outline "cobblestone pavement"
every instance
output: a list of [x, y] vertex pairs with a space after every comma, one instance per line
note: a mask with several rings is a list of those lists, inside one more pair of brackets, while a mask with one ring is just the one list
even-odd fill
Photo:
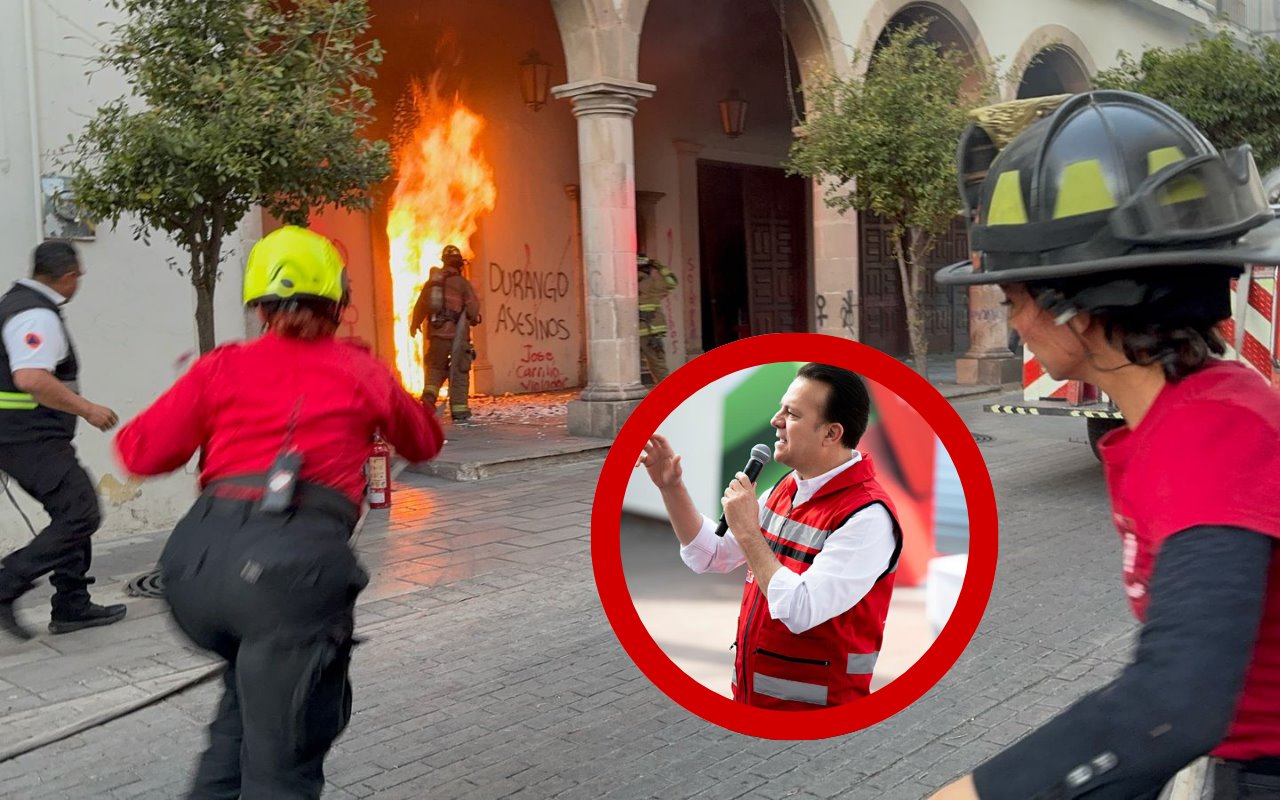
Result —
[[[588, 550], [588, 523], [598, 461], [464, 483], [405, 473], [390, 516], [369, 523], [358, 546], [374, 578], [358, 609], [358, 632], [367, 639], [355, 652], [355, 717], [329, 759], [326, 798], [807, 798], [921, 798], [1109, 679], [1128, 656], [1131, 632], [1118, 579], [1119, 545], [1109, 526], [1101, 472], [1083, 440], [1082, 422], [987, 416], [972, 399], [957, 404], [973, 430], [996, 438], [984, 446], [1001, 507], [1001, 551], [997, 583], [981, 629], [954, 670], [920, 702], [871, 730], [815, 742], [774, 742], [729, 733], [688, 714], [651, 685], [626, 657], [606, 622], [593, 586]], [[203, 686], [0, 764], [0, 796], [29, 798], [172, 798], [181, 796], [216, 698], [215, 685]], [[133, 601], [129, 620], [118, 626], [0, 647], [0, 731], [24, 720], [28, 732], [62, 702], [88, 709], [113, 690], [123, 697], [208, 663], [174, 636], [156, 601]], [[120, 579], [151, 565], [163, 541], [160, 535], [113, 542], [98, 555], [99, 570]], [[43, 608], [24, 599], [24, 616], [34, 623]]]

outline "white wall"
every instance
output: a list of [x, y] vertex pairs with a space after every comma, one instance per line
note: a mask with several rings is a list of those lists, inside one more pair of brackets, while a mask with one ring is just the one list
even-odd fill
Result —
[[[105, 4], [68, 0], [14, 0], [0, 4], [0, 130], [0, 248], [0, 284], [29, 275], [31, 251], [40, 240], [35, 213], [35, 193], [41, 173], [56, 173], [55, 154], [99, 106], [127, 92], [119, 75], [99, 72], [89, 81], [85, 76], [96, 41], [108, 34], [98, 24], [113, 18]], [[195, 350], [194, 293], [188, 281], [165, 265], [168, 258], [183, 260], [185, 254], [159, 236], [148, 246], [133, 240], [131, 220], [124, 219], [116, 232], [101, 226], [95, 241], [78, 243], [86, 274], [77, 297], [66, 307], [66, 320], [81, 357], [81, 386], [86, 397], [115, 409], [124, 421], [130, 419], [172, 383], [177, 374], [175, 359]], [[195, 496], [192, 474], [148, 481], [140, 487], [129, 487], [110, 453], [110, 437], [81, 422], [76, 446], [103, 494], [103, 536], [169, 527]], [[216, 296], [216, 326], [219, 340], [244, 338], [244, 326], [238, 303], [243, 256], [236, 237], [229, 243], [224, 277]], [[6, 499], [0, 498], [0, 548], [8, 549], [31, 536]], [[39, 148], [38, 163], [30, 145], [29, 85], [35, 86]], [[31, 60], [24, 45], [24, 7], [30, 8], [35, 58]], [[22, 506], [41, 524], [37, 507], [22, 495]]]

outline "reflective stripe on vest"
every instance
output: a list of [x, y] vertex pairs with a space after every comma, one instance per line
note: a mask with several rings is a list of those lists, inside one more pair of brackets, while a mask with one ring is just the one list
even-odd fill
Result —
[[650, 312], [658, 310], [660, 306], [657, 304], [638, 304], [638, 310], [644, 312]]
[[828, 690], [826, 686], [779, 678], [753, 672], [752, 681], [752, 688], [754, 692], [781, 700], [801, 702], [822, 706], [827, 705], [827, 698]]
[[35, 410], [39, 405], [31, 394], [18, 392], [0, 392], [0, 410]]
[[820, 551], [824, 545], [831, 532], [796, 522], [771, 510], [763, 505], [760, 517], [760, 526], [775, 537], [782, 539], [781, 532], [783, 525], [787, 526], [787, 535], [783, 541]]
[[865, 654], [853, 653], [848, 654], [847, 667], [847, 674], [855, 675], [872, 674], [880, 652], [874, 652]]

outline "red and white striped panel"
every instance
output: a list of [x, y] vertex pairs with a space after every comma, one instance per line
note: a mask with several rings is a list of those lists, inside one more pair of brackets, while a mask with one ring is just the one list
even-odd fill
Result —
[[[1280, 347], [1276, 322], [1276, 267], [1254, 267], [1247, 306], [1243, 313], [1237, 306], [1236, 281], [1232, 281], [1232, 319], [1224, 321], [1221, 326], [1227, 345], [1227, 357], [1244, 363], [1255, 369], [1274, 386], [1280, 387], [1280, 372], [1277, 368], [1275, 353]], [[1234, 348], [1237, 327], [1243, 321], [1244, 339], [1241, 353], [1237, 353]]]
[[1099, 401], [1099, 395], [1096, 386], [1078, 381], [1053, 379], [1044, 369], [1029, 349], [1024, 346], [1023, 383], [1023, 397], [1025, 402], [1032, 403], [1048, 399], [1065, 401], [1069, 405], [1077, 405]]

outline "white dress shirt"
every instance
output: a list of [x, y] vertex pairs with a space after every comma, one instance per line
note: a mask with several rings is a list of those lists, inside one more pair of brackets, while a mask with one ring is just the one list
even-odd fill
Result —
[[[771, 617], [781, 622], [793, 633], [802, 633], [852, 608], [863, 598], [888, 567], [896, 545], [891, 516], [882, 505], [876, 504], [860, 510], [828, 537], [821, 551], [802, 575], [782, 566], [770, 579], [766, 599]], [[713, 534], [717, 523], [704, 515], [702, 528], [689, 544], [681, 547], [681, 559], [695, 572], [729, 572], [745, 563], [746, 559], [731, 530], [722, 538]], [[849, 461], [819, 476], [805, 480], [798, 479], [793, 509], [807, 502], [829, 481], [861, 460], [861, 454], [855, 451]], [[758, 499], [762, 517], [765, 511], [766, 496]]]
[[[22, 369], [40, 369], [53, 372], [57, 364], [68, 356], [69, 346], [62, 322], [57, 313], [45, 308], [34, 308], [16, 314], [6, 322], [0, 332], [12, 372]], [[42, 283], [29, 279], [19, 279], [18, 283], [38, 291], [58, 305], [65, 304], [66, 298]]]

